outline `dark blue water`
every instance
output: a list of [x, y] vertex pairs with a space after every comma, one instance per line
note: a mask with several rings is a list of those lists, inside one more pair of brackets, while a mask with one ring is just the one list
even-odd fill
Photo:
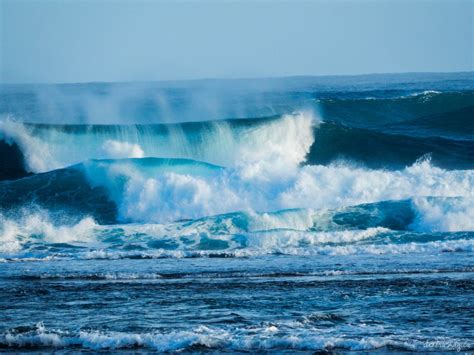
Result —
[[474, 83], [473, 73], [417, 74], [193, 82], [0, 86], [0, 351], [114, 351], [135, 352], [162, 351], [206, 352], [421, 351], [474, 351]]
[[[1, 297], [15, 299], [2, 305], [1, 323], [6, 325], [1, 339], [4, 350], [23, 349], [53, 350], [58, 349], [81, 350], [115, 349], [172, 351], [177, 350], [196, 351], [217, 350], [222, 351], [311, 350], [382, 350], [467, 351], [473, 347], [474, 312], [471, 294], [474, 286], [472, 257], [465, 252], [440, 253], [428, 255], [357, 255], [309, 257], [284, 255], [247, 258], [223, 258], [63, 261], [10, 263], [1, 269], [2, 286]], [[37, 305], [45, 305], [40, 312]]]

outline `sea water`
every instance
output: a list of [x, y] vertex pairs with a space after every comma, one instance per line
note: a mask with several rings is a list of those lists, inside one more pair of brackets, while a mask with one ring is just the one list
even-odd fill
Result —
[[46, 85], [2, 85], [0, 99], [0, 348], [4, 351], [183, 351], [188, 352], [321, 351], [472, 351], [474, 347], [474, 82], [472, 73], [420, 74], [191, 82]]

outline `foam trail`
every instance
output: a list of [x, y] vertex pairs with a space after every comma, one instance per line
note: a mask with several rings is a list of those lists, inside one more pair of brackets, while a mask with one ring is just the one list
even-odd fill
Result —
[[400, 171], [372, 170], [346, 165], [312, 166], [305, 166], [300, 170], [297, 178], [292, 185], [280, 195], [280, 201], [289, 208], [300, 206], [309, 206], [317, 208], [346, 206], [385, 200], [399, 200], [419, 196], [472, 197], [474, 193], [472, 189], [474, 181], [474, 170], [445, 170], [432, 166], [429, 159], [424, 159]]

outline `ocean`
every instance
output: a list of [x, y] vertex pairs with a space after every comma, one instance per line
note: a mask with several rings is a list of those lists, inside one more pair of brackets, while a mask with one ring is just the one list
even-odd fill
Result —
[[474, 73], [417, 73], [407, 74], [161, 82], [0, 85], [0, 352], [171, 352], [288, 353], [299, 352], [474, 351]]

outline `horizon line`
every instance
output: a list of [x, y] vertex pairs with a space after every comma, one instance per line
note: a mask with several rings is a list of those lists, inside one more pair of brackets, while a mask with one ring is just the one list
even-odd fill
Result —
[[326, 74], [322, 75], [304, 74], [300, 74], [276, 76], [262, 76], [234, 78], [230, 77], [208, 77], [189, 79], [177, 79], [155, 80], [128, 80], [106, 81], [101, 80], [97, 81], [82, 81], [60, 82], [0, 82], [0, 85], [73, 85], [96, 84], [121, 84], [144, 83], [160, 83], [164, 84], [169, 83], [214, 81], [237, 81], [260, 80], [272, 80], [298, 78], [300, 79], [307, 78], [331, 78], [354, 77], [374, 76], [393, 75], [404, 75], [417, 74], [426, 75], [433, 74], [437, 75], [450, 74], [474, 74], [474, 70], [468, 70], [466, 71], [435, 71], [419, 72], [415, 71], [401, 72], [379, 72], [355, 74]]

